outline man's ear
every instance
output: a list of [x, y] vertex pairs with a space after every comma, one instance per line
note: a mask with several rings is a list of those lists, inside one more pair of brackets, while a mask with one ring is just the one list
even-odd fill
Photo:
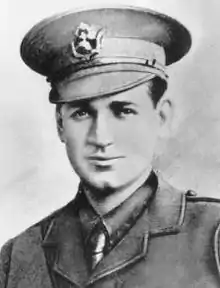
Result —
[[62, 143], [63, 142], [64, 144], [65, 140], [64, 133], [63, 123], [62, 112], [62, 108], [61, 106], [57, 106], [56, 109], [55, 115], [56, 119], [56, 122], [58, 135]]
[[160, 131], [161, 129], [160, 135], [163, 137], [168, 137], [170, 134], [172, 129], [173, 111], [173, 104], [171, 100], [169, 99], [161, 99], [157, 106], [157, 108], [160, 124]]

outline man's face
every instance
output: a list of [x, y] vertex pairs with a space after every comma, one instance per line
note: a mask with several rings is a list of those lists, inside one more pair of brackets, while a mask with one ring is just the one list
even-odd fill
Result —
[[[152, 100], [148, 94], [146, 85], [142, 85], [137, 88], [112, 96], [92, 99], [88, 100], [80, 100], [70, 103], [63, 104], [61, 111], [61, 127], [59, 127], [59, 133], [62, 141], [65, 143], [68, 156], [72, 166], [80, 178], [93, 187], [103, 191], [107, 188], [111, 188], [115, 190], [123, 188], [137, 180], [144, 172], [150, 169], [156, 142], [161, 124], [160, 114], [153, 106]], [[68, 89], [64, 89], [59, 93], [71, 93]]]

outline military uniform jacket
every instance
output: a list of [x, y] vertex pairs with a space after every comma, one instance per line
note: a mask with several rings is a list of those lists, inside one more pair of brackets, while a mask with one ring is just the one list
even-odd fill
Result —
[[110, 253], [103, 258], [92, 274], [88, 274], [84, 256], [83, 242], [80, 223], [76, 211], [76, 199], [13, 239], [3, 246], [1, 254], [0, 267], [0, 288], [71, 288], [75, 287], [108, 288], [145, 288], [184, 288], [188, 287], [197, 288], [215, 288], [220, 287], [220, 278], [219, 274], [220, 268], [220, 228], [219, 224], [220, 214], [220, 201], [214, 199], [194, 197], [178, 191], [160, 179], [158, 188], [150, 205], [127, 234]]

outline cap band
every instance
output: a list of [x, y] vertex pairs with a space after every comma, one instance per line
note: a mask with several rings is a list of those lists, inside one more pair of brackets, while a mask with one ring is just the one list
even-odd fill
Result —
[[165, 67], [165, 53], [163, 48], [157, 44], [138, 39], [130, 38], [107, 38], [103, 39], [100, 51], [95, 54], [90, 55], [88, 54], [82, 55], [82, 57], [74, 55], [74, 51], [65, 51], [64, 56], [54, 59], [52, 71], [54, 75], [48, 76], [47, 80], [50, 82], [56, 82], [64, 80], [67, 77], [74, 73], [73, 78], [76, 79], [79, 77], [87, 76], [88, 74], [99, 73], [99, 71], [104, 70], [100, 67], [105, 66], [107, 70], [118, 71], [118, 67], [114, 64], [121, 64], [120, 71], [129, 71], [129, 67], [132, 67], [131, 71], [135, 70], [133, 65], [137, 65], [136, 70], [142, 72], [155, 72], [157, 76], [162, 76], [162, 78], [166, 78]]
[[136, 63], [132, 62], [130, 63], [127, 61], [123, 63], [122, 61], [118, 62], [114, 61], [116, 62], [109, 62], [106, 64], [103, 62], [96, 66], [93, 65], [89, 67], [87, 67], [76, 72], [77, 71], [72, 71], [71, 67], [69, 67], [69, 71], [64, 71], [65, 73], [65, 77], [63, 80], [61, 77], [56, 79], [58, 80], [56, 81], [52, 81], [53, 85], [57, 82], [63, 82], [66, 84], [69, 82], [78, 80], [79, 79], [84, 77], [103, 73], [120, 72], [140, 72], [148, 74], [150, 73], [161, 78], [165, 80], [167, 80], [168, 76], [164, 71], [157, 68], [148, 66], [143, 63]]

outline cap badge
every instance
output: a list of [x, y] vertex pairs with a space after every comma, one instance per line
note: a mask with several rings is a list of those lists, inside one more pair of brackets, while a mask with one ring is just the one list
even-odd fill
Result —
[[96, 27], [83, 23], [81, 23], [77, 28], [74, 35], [74, 39], [72, 43], [71, 42], [73, 54], [76, 58], [80, 58], [84, 60], [90, 60], [100, 52], [102, 46], [103, 34], [103, 29], [97, 29]]

